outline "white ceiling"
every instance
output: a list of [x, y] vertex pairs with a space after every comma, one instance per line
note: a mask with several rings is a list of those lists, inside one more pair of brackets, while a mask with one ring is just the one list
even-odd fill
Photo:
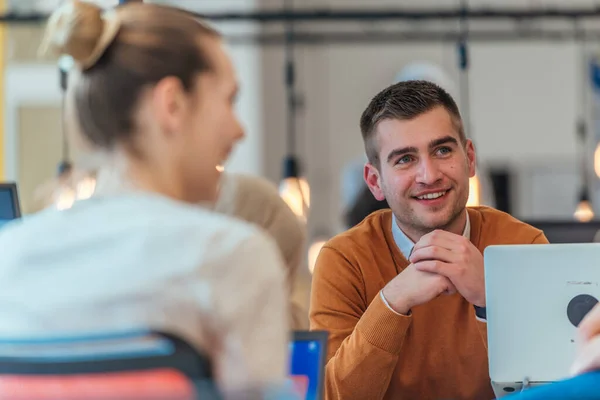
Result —
[[[374, 9], [378, 8], [433, 9], [445, 9], [458, 7], [462, 0], [329, 0], [294, 0], [294, 7], [301, 8], [324, 7], [334, 9], [347, 8]], [[274, 10], [283, 8], [283, 0], [144, 0], [150, 2], [172, 5], [193, 10], [199, 12], [231, 12], [252, 9]], [[525, 9], [549, 7], [553, 8], [600, 7], [600, 0], [467, 0], [468, 5], [474, 8], [513, 7]], [[10, 9], [17, 11], [27, 11], [48, 12], [52, 10], [65, 0], [8, 0]], [[117, 4], [119, 0], [88, 0], [107, 7]]]
[[[56, 8], [66, 0], [8, 0], [8, 5], [9, 9], [13, 11], [30, 12], [34, 11], [37, 12], [46, 13], [50, 12]], [[109, 7], [118, 4], [118, 0], [86, 0], [100, 5], [104, 7]]]
[[[300, 8], [314, 7], [316, 6], [338, 8], [350, 7], [355, 8], [376, 8], [380, 7], [395, 8], [446, 8], [457, 7], [462, 0], [332, 0], [294, 0], [294, 6]], [[248, 8], [258, 4], [260, 8], [270, 9], [281, 8], [284, 0], [146, 0], [158, 3], [174, 5], [199, 11], [231, 11]], [[467, 0], [469, 6], [478, 8], [485, 7], [517, 7], [521, 8], [542, 7], [564, 8], [600, 6], [600, 0]], [[14, 9], [44, 11], [51, 10], [65, 0], [9, 0], [9, 6]], [[88, 0], [107, 6], [117, 4], [119, 0]]]

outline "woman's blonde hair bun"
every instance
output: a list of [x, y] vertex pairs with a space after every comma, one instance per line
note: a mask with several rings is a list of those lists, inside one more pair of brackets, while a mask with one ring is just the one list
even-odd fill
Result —
[[119, 30], [120, 22], [118, 15], [114, 10], [106, 11], [94, 4], [83, 0], [70, 0], [57, 9], [49, 18], [46, 30], [40, 50], [40, 54], [70, 55], [83, 71], [88, 69], [95, 64], [115, 38]]

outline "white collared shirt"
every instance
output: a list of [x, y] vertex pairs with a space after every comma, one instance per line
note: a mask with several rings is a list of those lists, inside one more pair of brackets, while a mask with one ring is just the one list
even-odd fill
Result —
[[[403, 255], [407, 260], [410, 256], [413, 250], [415, 244], [399, 227], [395, 217], [394, 216], [392, 223], [392, 233], [396, 244]], [[466, 224], [462, 235], [468, 239], [470, 239], [470, 230], [471, 232], [470, 219], [467, 212]]]

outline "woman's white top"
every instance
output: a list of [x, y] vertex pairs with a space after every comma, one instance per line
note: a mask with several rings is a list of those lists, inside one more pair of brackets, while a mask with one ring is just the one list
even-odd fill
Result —
[[211, 358], [216, 377], [222, 389], [235, 390], [249, 386], [281, 382], [286, 375], [289, 317], [282, 259], [272, 240], [253, 226], [210, 211], [153, 194], [139, 192], [91, 199], [76, 203], [72, 209], [63, 211], [47, 210], [0, 229], [0, 337], [48, 336], [145, 328], [164, 329], [178, 334]]

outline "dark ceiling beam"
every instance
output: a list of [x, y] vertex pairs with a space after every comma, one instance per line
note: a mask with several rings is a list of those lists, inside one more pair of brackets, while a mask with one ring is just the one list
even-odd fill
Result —
[[204, 18], [216, 21], [250, 21], [268, 23], [282, 22], [291, 20], [300, 22], [365, 21], [401, 20], [410, 21], [437, 20], [458, 20], [462, 19], [475, 20], [489, 20], [512, 19], [512, 20], [593, 18], [600, 17], [600, 7], [594, 8], [550, 8], [538, 9], [499, 8], [489, 9], [461, 9], [457, 8], [444, 10], [415, 9], [405, 10], [396, 8], [392, 9], [375, 8], [369, 9], [322, 9], [296, 10], [292, 12], [278, 11], [259, 11], [216, 13], [197, 13]]
[[[462, 19], [475, 20], [513, 20], [564, 19], [568, 20], [584, 18], [600, 18], [600, 7], [594, 8], [558, 8], [526, 9], [510, 8], [429, 10], [423, 9], [384, 9], [380, 8], [372, 9], [317, 9], [286, 11], [262, 10], [243, 12], [195, 13], [200, 17], [214, 21], [276, 23], [293, 21], [302, 22], [334, 22], [399, 21], [458, 20]], [[0, 16], [0, 22], [14, 23], [23, 22], [36, 22], [45, 20], [48, 16], [44, 14], [34, 13], [8, 13]]]
[[[456, 31], [384, 32], [315, 32], [295, 31], [293, 40], [295, 44], [311, 46], [334, 44], [338, 45], [367, 43], [371, 44], [400, 43], [450, 43], [454, 44], [459, 40], [465, 38], [463, 33]], [[528, 31], [494, 30], [484, 30], [480, 31], [470, 31], [466, 36], [468, 42], [503, 42], [512, 41], [543, 42], [572, 42], [578, 38], [577, 34], [568, 30], [534, 30]], [[251, 34], [240, 34], [226, 35], [226, 39], [230, 43], [238, 45], [268, 45], [279, 46], [285, 43], [286, 35], [278, 33], [253, 33]], [[600, 40], [600, 30], [587, 30], [585, 36], [586, 40]]]

